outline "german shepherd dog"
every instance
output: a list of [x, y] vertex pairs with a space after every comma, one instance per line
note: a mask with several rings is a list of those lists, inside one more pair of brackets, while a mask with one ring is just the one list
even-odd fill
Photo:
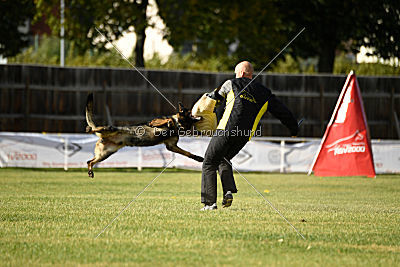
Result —
[[159, 144], [164, 143], [169, 151], [181, 154], [202, 163], [203, 158], [193, 154], [178, 147], [177, 144], [179, 137], [179, 130], [190, 130], [195, 122], [199, 121], [201, 117], [193, 117], [190, 110], [186, 109], [180, 102], [178, 113], [171, 116], [153, 119], [152, 121], [145, 123], [129, 126], [118, 127], [110, 126], [96, 126], [93, 120], [93, 94], [91, 93], [87, 97], [86, 112], [86, 117], [87, 125], [86, 132], [90, 133], [94, 133], [99, 137], [94, 150], [95, 154], [94, 158], [88, 161], [88, 176], [94, 178], [93, 167], [95, 164], [104, 160], [124, 146], [153, 146]]

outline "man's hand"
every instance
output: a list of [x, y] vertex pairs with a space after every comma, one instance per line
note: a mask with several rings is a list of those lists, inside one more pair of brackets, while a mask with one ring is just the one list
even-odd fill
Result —
[[[301, 118], [298, 122], [298, 130], [300, 126], [303, 122], [304, 120], [304, 118]], [[297, 138], [297, 135], [293, 135], [290, 137], [294, 138]]]
[[217, 101], [217, 106], [224, 98], [217, 92], [222, 88], [220, 87], [219, 87], [215, 89], [211, 92], [206, 94], [208, 98], [209, 97]]
[[301, 118], [298, 122], [298, 126], [299, 128], [302, 123], [303, 123], [304, 119], [305, 118]]

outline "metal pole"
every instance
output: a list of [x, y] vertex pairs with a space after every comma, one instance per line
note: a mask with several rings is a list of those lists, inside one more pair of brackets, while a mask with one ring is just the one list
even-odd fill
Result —
[[60, 66], [63, 67], [64, 67], [64, 30], [64, 10], [65, 6], [64, 4], [64, 0], [60, 0], [60, 27], [61, 25], [60, 32]]
[[66, 136], [64, 139], [63, 137], [64, 143], [64, 171], [67, 171], [68, 169], [68, 139]]
[[142, 166], [143, 162], [142, 157], [142, 148], [140, 147], [138, 147], [138, 168], [137, 166], [138, 171], [142, 171]]
[[285, 149], [285, 142], [283, 139], [280, 144], [280, 173], [284, 173], [284, 165]]

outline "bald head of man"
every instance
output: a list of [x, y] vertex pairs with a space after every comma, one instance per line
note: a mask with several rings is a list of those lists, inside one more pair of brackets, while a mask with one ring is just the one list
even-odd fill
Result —
[[254, 71], [253, 67], [251, 63], [247, 61], [242, 61], [236, 65], [235, 70], [236, 78], [246, 77], [247, 78], [252, 79], [252, 76]]

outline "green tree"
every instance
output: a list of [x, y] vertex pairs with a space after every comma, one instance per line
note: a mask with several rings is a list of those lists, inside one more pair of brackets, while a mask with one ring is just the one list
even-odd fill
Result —
[[395, 58], [400, 58], [400, 1], [396, 0], [382, 0], [380, 1], [368, 1], [368, 5], [369, 12], [362, 17], [361, 23], [364, 27], [356, 35], [356, 39], [354, 43], [356, 47], [363, 45], [374, 49], [372, 54], [384, 59]]
[[33, 18], [35, 11], [35, 6], [31, 0], [20, 0], [16, 1], [12, 0], [4, 0], [0, 2], [0, 55], [7, 57], [13, 56], [19, 53], [22, 48], [26, 47], [29, 43], [28, 32], [23, 32], [21, 29], [22, 26], [28, 26], [29, 22]]
[[362, 44], [376, 48], [373, 53], [384, 58], [393, 57], [399, 57], [400, 27], [400, 1], [386, 0], [377, 1], [371, 0], [350, 0], [346, 1], [326, 0], [309, 0], [305, 1], [289, 0], [275, 2], [279, 12], [286, 24], [287, 32], [291, 32], [299, 26], [306, 26], [306, 31], [301, 38], [293, 44], [291, 52], [294, 56], [307, 57], [318, 56], [318, 72], [332, 72], [336, 53], [339, 49], [343, 51], [349, 50], [356, 52]]
[[285, 41], [287, 41], [287, 37], [279, 32], [284, 28], [272, 0], [263, 0], [252, 1], [251, 4], [237, 0], [233, 0], [228, 2], [207, 0], [203, 1], [191, 0], [156, 0], [159, 7], [159, 14], [165, 22], [167, 29], [165, 33], [165, 37], [176, 51], [185, 51], [188, 45], [190, 46], [189, 50], [196, 58], [200, 58], [230, 56], [232, 64], [238, 63], [237, 61], [245, 59], [252, 61], [256, 68], [260, 69], [279, 51]]
[[[65, 44], [65, 60], [67, 66], [103, 66], [124, 67], [128, 68], [131, 66], [114, 50], [100, 50], [95, 48], [93, 49], [87, 50], [83, 53], [77, 48], [74, 42], [67, 42]], [[56, 37], [45, 37], [42, 37], [38, 47], [30, 46], [22, 52], [14, 57], [9, 57], [7, 62], [14, 63], [31, 63], [36, 64], [59, 65], [60, 55], [59, 51], [60, 47], [60, 40]]]
[[318, 58], [318, 64], [317, 68], [319, 72], [333, 72], [336, 53], [342, 51], [350, 51], [356, 53], [362, 44], [374, 48], [373, 54], [382, 58], [399, 57], [400, 35], [400, 0], [350, 0], [346, 1], [328, 0], [255, 0], [250, 3], [237, 0], [226, 2], [222, 1], [174, 0], [156, 0], [160, 9], [160, 14], [167, 26], [165, 36], [176, 51], [190, 50], [195, 57], [202, 57], [230, 55], [233, 63], [243, 59], [248, 59], [254, 62], [256, 67], [260, 68], [293, 36], [304, 26], [307, 30], [292, 43], [286, 52], [290, 52], [296, 59], [314, 57]]
[[[143, 56], [144, 50], [145, 34], [145, 30], [149, 25], [146, 13], [148, 4], [148, 0], [136, 0], [132, 1], [116, 0], [112, 1], [102, 0], [68, 0], [65, 6], [65, 35], [66, 39], [73, 41], [78, 50], [83, 54], [87, 50], [94, 47], [102, 49], [107, 41], [99, 35], [95, 28], [97, 26], [108, 39], [113, 40], [117, 40], [124, 33], [134, 31], [137, 37], [135, 48], [135, 65], [138, 67], [144, 67], [144, 60]], [[36, 18], [40, 18], [45, 17], [49, 25], [55, 34], [58, 34], [60, 29], [59, 12], [59, 0], [35, 0], [36, 6], [38, 11]]]

